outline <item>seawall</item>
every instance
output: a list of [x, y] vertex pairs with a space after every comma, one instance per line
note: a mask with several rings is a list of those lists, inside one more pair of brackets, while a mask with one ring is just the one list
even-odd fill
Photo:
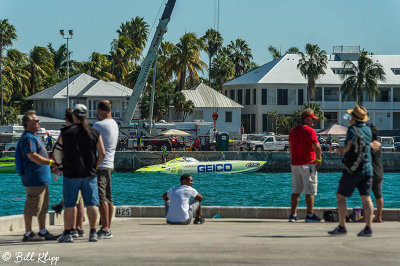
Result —
[[[268, 152], [226, 151], [222, 153], [225, 155], [226, 160], [240, 160], [263, 161], [267, 161], [267, 163], [261, 171], [268, 172], [290, 172], [290, 154], [287, 152]], [[150, 165], [162, 163], [161, 162], [162, 151], [124, 151], [122, 152], [116, 152], [115, 161], [115, 171], [122, 172], [131, 172], [139, 168]], [[170, 151], [168, 154], [168, 160], [183, 156], [192, 157], [200, 161], [216, 161], [221, 159], [222, 152], [208, 151], [201, 152], [179, 151]], [[341, 171], [342, 167], [342, 156], [335, 153], [325, 152], [323, 154], [323, 162], [320, 171], [324, 172], [335, 171]], [[385, 152], [382, 157], [382, 161], [385, 172], [400, 172], [400, 152]]]

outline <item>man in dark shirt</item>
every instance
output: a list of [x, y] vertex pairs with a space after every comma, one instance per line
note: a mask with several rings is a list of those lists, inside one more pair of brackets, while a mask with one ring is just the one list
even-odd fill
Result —
[[365, 124], [369, 121], [369, 117], [365, 108], [361, 106], [357, 105], [354, 109], [346, 110], [350, 116], [350, 126], [348, 129], [346, 138], [345, 147], [339, 148], [335, 151], [338, 154], [349, 152], [353, 144], [356, 140], [356, 129], [360, 136], [364, 139], [365, 145], [365, 152], [364, 161], [361, 171], [354, 173], [350, 173], [347, 169], [343, 170], [343, 174], [339, 182], [339, 187], [337, 193], [337, 199], [339, 219], [339, 225], [334, 230], [327, 232], [332, 235], [343, 235], [347, 233], [346, 224], [346, 198], [351, 196], [355, 188], [359, 190], [362, 202], [364, 207], [366, 227], [357, 235], [361, 237], [368, 237], [372, 236], [372, 228], [371, 230], [373, 205], [371, 199], [370, 194], [372, 187], [372, 179], [373, 173], [371, 161], [371, 149], [370, 144], [372, 140], [372, 132], [370, 127]]

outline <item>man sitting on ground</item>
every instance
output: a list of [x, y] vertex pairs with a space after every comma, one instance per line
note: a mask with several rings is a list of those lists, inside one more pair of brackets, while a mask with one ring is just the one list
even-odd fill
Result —
[[[194, 224], [203, 224], [205, 221], [203, 217], [201, 217], [201, 206], [200, 202], [203, 200], [203, 196], [196, 191], [193, 187], [193, 178], [190, 174], [185, 174], [180, 177], [180, 183], [182, 184], [173, 187], [167, 192], [162, 196], [165, 201], [166, 213], [166, 217], [167, 223], [172, 224], [179, 224], [186, 225], [190, 223], [194, 216], [195, 216]], [[193, 198], [193, 200], [189, 203], [189, 198]]]

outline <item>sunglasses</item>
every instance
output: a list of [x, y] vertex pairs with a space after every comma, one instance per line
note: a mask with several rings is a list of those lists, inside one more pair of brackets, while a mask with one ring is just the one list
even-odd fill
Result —
[[39, 123], [40, 121], [41, 120], [37, 120], [33, 119], [34, 120], [30, 120], [36, 123]]

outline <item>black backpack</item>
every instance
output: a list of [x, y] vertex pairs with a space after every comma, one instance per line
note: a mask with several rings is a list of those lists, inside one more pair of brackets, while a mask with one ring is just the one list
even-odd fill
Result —
[[344, 167], [347, 172], [351, 174], [355, 174], [361, 171], [365, 161], [366, 145], [365, 141], [363, 137], [359, 135], [358, 131], [355, 126], [352, 126], [355, 132], [356, 136], [349, 151], [345, 153], [344, 157], [342, 161]]

